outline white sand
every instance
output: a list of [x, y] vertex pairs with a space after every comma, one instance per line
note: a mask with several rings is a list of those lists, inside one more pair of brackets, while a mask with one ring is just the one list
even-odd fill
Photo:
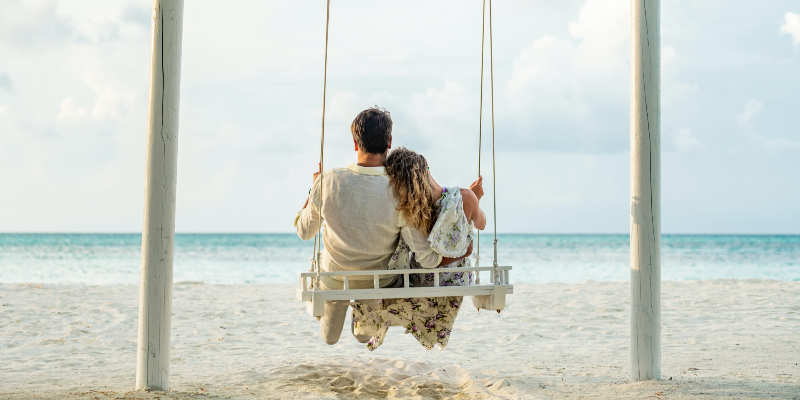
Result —
[[464, 309], [459, 316], [449, 346], [443, 351], [426, 351], [398, 328], [392, 329], [384, 346], [370, 354], [347, 333], [336, 346], [326, 346], [318, 337], [318, 322], [304, 312], [304, 305], [295, 300], [292, 285], [236, 285], [176, 284], [174, 290], [171, 392], [132, 392], [135, 374], [138, 287], [130, 286], [93, 286], [0, 284], [0, 398], [71, 398], [75, 399], [138, 398], [184, 399], [189, 398], [453, 398], [457, 399], [632, 398], [765, 398], [800, 399], [800, 282], [720, 280], [663, 284], [663, 381], [629, 384], [629, 290], [627, 282], [567, 284], [518, 284], [506, 310], [501, 314]]

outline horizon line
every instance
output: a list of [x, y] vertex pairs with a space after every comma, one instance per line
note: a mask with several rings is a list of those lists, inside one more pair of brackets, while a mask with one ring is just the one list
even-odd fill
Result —
[[[143, 232], [131, 231], [15, 231], [0, 232], [0, 235], [29, 234], [74, 234], [97, 235], [103, 234], [114, 235], [118, 235], [141, 234]], [[675, 235], [736, 236], [800, 236], [800, 232], [798, 233], [725, 233], [703, 232], [699, 233], [684, 233], [668, 232], [660, 235]], [[511, 232], [499, 233], [498, 231], [498, 235], [624, 235], [629, 236], [630, 232], [563, 232], [559, 233], [551, 232]], [[186, 234], [201, 235], [205, 234], [212, 235], [222, 235], [226, 234], [235, 235], [284, 235], [295, 234], [295, 232], [263, 232], [245, 231], [241, 232], [231, 231], [198, 231], [194, 232], [175, 232], [175, 235], [182, 235]], [[494, 231], [484, 231], [485, 234], [494, 234]]]

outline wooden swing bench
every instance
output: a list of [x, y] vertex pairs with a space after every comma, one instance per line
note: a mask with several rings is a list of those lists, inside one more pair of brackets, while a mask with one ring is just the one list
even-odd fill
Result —
[[[322, 316], [324, 311], [324, 301], [345, 300], [396, 299], [426, 297], [469, 296], [487, 296], [482, 308], [501, 311], [505, 305], [505, 294], [513, 294], [513, 286], [509, 281], [509, 272], [512, 266], [482, 267], [466, 267], [422, 269], [346, 271], [330, 272], [299, 272], [299, 283], [296, 293], [297, 299], [306, 302], [306, 311], [313, 316]], [[490, 282], [486, 284], [478, 284], [466, 286], [440, 286], [440, 273], [455, 272], [471, 272], [478, 274], [482, 271], [495, 272], [490, 274]], [[321, 276], [332, 277], [340, 277], [343, 281], [344, 289], [338, 290], [314, 290], [316, 280]], [[408, 277], [412, 274], [434, 274], [434, 287], [410, 287]], [[398, 288], [381, 288], [379, 283], [380, 277], [388, 275], [403, 275], [404, 281], [404, 287]], [[359, 289], [350, 289], [350, 278], [355, 277], [363, 278], [371, 275], [375, 288]]]

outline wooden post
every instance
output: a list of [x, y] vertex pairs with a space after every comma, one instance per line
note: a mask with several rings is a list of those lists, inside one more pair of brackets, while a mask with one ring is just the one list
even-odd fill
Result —
[[631, 21], [632, 25], [631, 112], [631, 231], [630, 235], [631, 255], [631, 378], [633, 382], [661, 378], [660, 341], [660, 169], [660, 0], [632, 0]]
[[148, 127], [147, 131], [145, 184], [139, 324], [137, 358], [136, 390], [169, 390], [169, 372], [172, 278], [175, 216], [180, 72], [183, 10], [183, 0], [154, 0], [152, 37]]

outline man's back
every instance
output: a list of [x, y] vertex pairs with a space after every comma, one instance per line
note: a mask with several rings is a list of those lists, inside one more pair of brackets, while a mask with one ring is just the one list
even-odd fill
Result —
[[[319, 226], [320, 214], [325, 223], [323, 238], [325, 247], [322, 260], [322, 271], [344, 271], [378, 269], [385, 269], [396, 249], [401, 234], [416, 252], [417, 260], [425, 267], [434, 268], [442, 258], [431, 250], [426, 237], [419, 232], [407, 227], [396, 207], [396, 201], [390, 191], [389, 180], [382, 167], [363, 167], [353, 164], [346, 167], [325, 171], [322, 190], [322, 212], [318, 214], [319, 206], [319, 177], [313, 186], [311, 198], [315, 200], [299, 214], [297, 221], [297, 232], [302, 240], [312, 239]], [[332, 288], [342, 284], [338, 281], [323, 278], [324, 285]], [[381, 279], [381, 286], [393, 281], [392, 275]], [[365, 276], [363, 284], [371, 286], [370, 278]], [[361, 285], [354, 282], [354, 288]]]

